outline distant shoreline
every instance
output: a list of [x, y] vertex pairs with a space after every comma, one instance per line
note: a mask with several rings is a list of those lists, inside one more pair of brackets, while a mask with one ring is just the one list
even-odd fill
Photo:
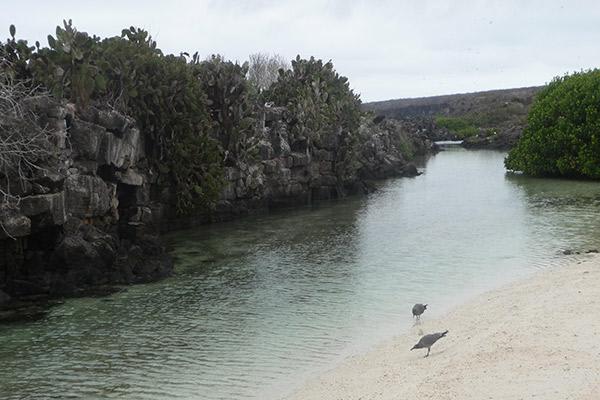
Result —
[[[422, 324], [412, 327], [409, 332], [380, 345], [368, 353], [350, 358], [337, 367], [307, 382], [287, 400], [365, 399], [495, 399], [542, 398], [546, 400], [589, 399], [595, 398], [600, 387], [600, 310], [600, 255], [582, 257], [562, 266], [549, 268], [522, 280], [482, 294], [435, 320], [430, 320], [424, 314]], [[425, 352], [409, 350], [423, 334], [446, 330], [450, 333], [433, 347], [429, 358], [424, 358]]]
[[528, 86], [509, 88], [497, 89], [493, 89], [471, 92], [467, 92], [449, 93], [436, 95], [398, 98], [368, 101], [363, 103], [363, 107], [368, 110], [375, 109], [380, 105], [383, 106], [387, 105], [399, 107], [438, 104], [445, 103], [452, 100], [462, 100], [471, 97], [511, 95], [515, 94], [520, 95], [524, 93], [539, 91], [547, 85], [537, 85], [532, 86]]

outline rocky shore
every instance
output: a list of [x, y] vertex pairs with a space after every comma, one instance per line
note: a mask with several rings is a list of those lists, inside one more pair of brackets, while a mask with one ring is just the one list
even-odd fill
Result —
[[283, 108], [264, 108], [256, 138], [256, 158], [227, 163], [224, 172], [226, 181], [215, 209], [206, 212], [182, 217], [175, 212], [173, 190], [159, 181], [146, 155], [145, 136], [137, 127], [133, 119], [113, 110], [91, 106], [80, 109], [69, 103], [44, 100], [31, 105], [41, 123], [47, 128], [55, 153], [18, 193], [19, 202], [0, 213], [0, 320], [38, 317], [53, 299], [69, 296], [92, 295], [110, 292], [118, 285], [154, 281], [172, 273], [173, 264], [160, 240], [160, 232], [216, 221], [227, 220], [262, 210], [308, 204], [372, 190], [371, 180], [400, 176], [414, 176], [419, 172], [409, 159], [429, 152], [433, 146], [424, 134], [412, 125], [396, 121], [365, 119], [361, 127], [363, 141], [358, 159], [360, 164], [353, 174], [343, 175], [335, 162], [341, 158], [343, 131], [334, 132], [315, 143], [288, 135], [288, 122], [283, 120]]
[[515, 146], [522, 134], [523, 130], [523, 126], [510, 126], [491, 133], [483, 134], [470, 137], [464, 139], [462, 145], [468, 149], [479, 149], [502, 150], [508, 150]]

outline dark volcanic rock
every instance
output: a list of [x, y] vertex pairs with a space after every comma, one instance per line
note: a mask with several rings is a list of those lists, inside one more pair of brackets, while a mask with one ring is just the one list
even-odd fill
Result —
[[100, 147], [103, 139], [106, 134], [106, 130], [104, 127], [91, 123], [79, 120], [73, 120], [70, 130], [70, 139], [74, 154], [75, 159], [83, 160], [96, 161], [98, 158]]
[[109, 187], [109, 185], [99, 177], [88, 175], [74, 175], [68, 177], [65, 183], [65, 190], [68, 210], [71, 215], [80, 218], [99, 216], [105, 215], [111, 207], [111, 200], [113, 197], [114, 188]]
[[21, 321], [35, 321], [44, 318], [47, 314], [49, 310], [49, 305], [45, 302], [24, 302], [17, 306], [5, 309], [4, 310], [0, 309], [0, 323], [7, 323]]
[[12, 298], [8, 294], [1, 290], [0, 291], [0, 309], [1, 309], [7, 305], [8, 304], [9, 304]]
[[419, 174], [417, 167], [414, 164], [410, 163], [406, 165], [406, 166], [404, 169], [404, 176], [411, 177], [420, 175]]
[[462, 147], [474, 149], [485, 149], [508, 150], [515, 146], [522, 134], [522, 128], [518, 127], [514, 127], [504, 130], [487, 135], [483, 134], [464, 139]]
[[48, 292], [48, 288], [43, 281], [34, 279], [12, 279], [7, 282], [7, 288], [10, 292], [13, 297], [20, 297], [36, 295], [44, 294]]
[[105, 135], [101, 145], [99, 160], [101, 164], [106, 164], [121, 169], [126, 169], [135, 166], [143, 154], [143, 142], [139, 129], [133, 128], [126, 131], [120, 136], [109, 133]]
[[1, 218], [2, 228], [0, 231], [0, 240], [11, 238], [23, 237], [29, 235], [31, 232], [31, 220], [26, 216], [17, 214], [13, 211], [7, 210]]
[[[20, 204], [20, 211], [26, 216], [31, 217], [44, 214], [49, 215], [48, 222], [49, 225], [62, 225], [66, 220], [66, 215], [64, 193], [60, 192], [58, 193], [54, 193], [29, 196], [22, 198]], [[43, 225], [37, 227], [38, 229], [45, 227]]]
[[19, 193], [21, 200], [0, 211], [0, 293], [1, 321], [40, 317], [49, 304], [45, 301], [50, 297], [113, 292], [113, 285], [156, 280], [172, 272], [172, 263], [156, 234], [157, 217], [152, 210], [161, 210], [151, 200], [148, 170], [144, 160], [144, 142], [132, 119], [111, 110], [103, 110], [89, 107], [76, 114], [74, 106], [46, 103], [35, 106], [55, 146], [56, 157], [51, 158], [43, 169], [35, 170], [30, 180]]
[[119, 278], [126, 282], [135, 282], [140, 283], [153, 281], [167, 276], [171, 274], [173, 266], [172, 261], [164, 252], [161, 246], [157, 245], [158, 242], [156, 237], [146, 236], [128, 247], [124, 247], [115, 266], [115, 272]]
[[135, 127], [135, 122], [133, 119], [113, 110], [98, 110], [97, 116], [95, 119], [95, 123], [104, 127], [105, 129], [118, 136], [122, 135], [130, 129]]

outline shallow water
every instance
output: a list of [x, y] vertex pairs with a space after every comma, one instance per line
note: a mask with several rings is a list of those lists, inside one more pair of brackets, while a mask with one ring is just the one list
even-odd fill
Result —
[[176, 276], [155, 284], [134, 286], [106, 299], [73, 299], [54, 309], [46, 319], [37, 322], [0, 326], [0, 399], [85, 398], [161, 399], [166, 398], [214, 399], [274, 399], [284, 394], [308, 376], [403, 330], [412, 324], [410, 309], [414, 302], [429, 302], [430, 308], [423, 318], [430, 318], [475, 294], [541, 268], [568, 260], [560, 251], [600, 248], [600, 184], [592, 182], [534, 179], [505, 176], [502, 153], [451, 149], [430, 158], [421, 177], [385, 181], [377, 193], [313, 207], [276, 213], [177, 233], [168, 238], [177, 257]]

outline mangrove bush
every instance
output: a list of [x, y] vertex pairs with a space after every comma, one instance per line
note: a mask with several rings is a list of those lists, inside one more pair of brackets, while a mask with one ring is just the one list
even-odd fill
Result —
[[558, 176], [600, 179], [600, 70], [596, 69], [555, 78], [547, 87], [538, 94], [530, 110], [525, 130], [517, 145], [511, 151], [505, 161], [506, 167], [511, 170], [521, 171], [532, 176]]

